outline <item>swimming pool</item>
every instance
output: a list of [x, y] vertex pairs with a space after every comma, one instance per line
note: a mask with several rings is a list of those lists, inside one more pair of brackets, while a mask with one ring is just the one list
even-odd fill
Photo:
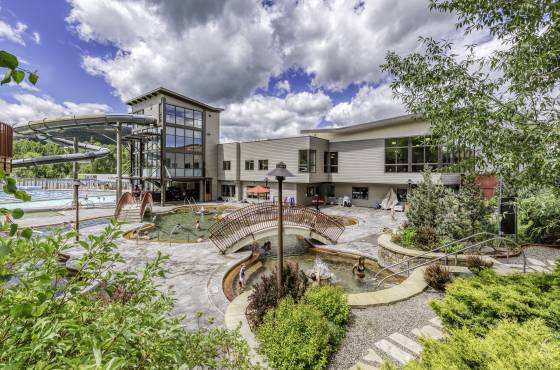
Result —
[[[50, 226], [45, 226], [37, 227], [33, 228], [34, 235], [41, 236], [47, 236], [59, 234], [68, 232], [73, 231], [73, 225], [70, 223], [66, 223], [66, 224]], [[90, 227], [103, 225], [108, 226], [111, 222], [111, 218], [100, 218], [85, 220], [80, 220], [80, 229], [84, 229]]]
[[[17, 199], [12, 195], [0, 192], [0, 203], [3, 207], [8, 209], [21, 208], [24, 210], [55, 209], [72, 208], [73, 190], [27, 190], [26, 192], [31, 195], [32, 199], [30, 202], [23, 202]], [[115, 191], [103, 191], [81, 190], [79, 196], [81, 206], [108, 205], [115, 203]]]

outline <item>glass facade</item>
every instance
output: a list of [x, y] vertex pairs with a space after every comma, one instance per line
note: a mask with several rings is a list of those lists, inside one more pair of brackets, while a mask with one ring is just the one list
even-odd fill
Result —
[[236, 192], [235, 185], [221, 185], [221, 195], [224, 197], [234, 197], [236, 196]]
[[169, 104], [165, 104], [165, 109], [165, 156], [166, 176], [171, 177], [203, 177], [203, 125], [202, 112]]

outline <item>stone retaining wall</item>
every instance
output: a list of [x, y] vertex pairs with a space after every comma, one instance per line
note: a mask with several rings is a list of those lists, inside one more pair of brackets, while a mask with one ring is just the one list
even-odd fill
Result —
[[[383, 234], [378, 239], [378, 262], [381, 266], [386, 267], [398, 263], [425, 253], [425, 251], [422, 251], [403, 247], [391, 241], [391, 234]], [[397, 266], [390, 271], [396, 272], [400, 272], [407, 269], [409, 267], [413, 267], [434, 259], [440, 258], [445, 256], [445, 253], [439, 253], [428, 253], [423, 256], [413, 260], [408, 265], [404, 264]], [[440, 260], [442, 264], [454, 266], [466, 266], [466, 263], [468, 255], [458, 254], [459, 255], [449, 256], [447, 260], [443, 259]], [[491, 257], [481, 256], [484, 259], [496, 263], [497, 261]]]

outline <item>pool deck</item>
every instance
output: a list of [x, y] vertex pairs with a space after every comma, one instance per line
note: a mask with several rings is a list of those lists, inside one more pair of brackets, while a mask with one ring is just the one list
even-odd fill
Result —
[[[173, 315], [185, 316], [185, 327], [191, 329], [199, 327], [225, 326], [224, 316], [229, 303], [222, 290], [223, 277], [230, 268], [249, 256], [250, 252], [241, 252], [225, 255], [220, 254], [215, 246], [210, 241], [189, 244], [118, 239], [119, 251], [127, 263], [117, 269], [139, 270], [160, 252], [170, 257], [164, 265], [168, 270], [167, 276], [159, 280], [161, 289], [172, 294], [176, 300]], [[355, 217], [360, 223], [347, 227], [340, 239], [338, 244], [327, 247], [366, 255], [373, 258], [377, 257], [377, 236], [386, 228], [395, 228], [403, 219], [403, 214], [396, 213], [394, 221], [388, 211], [357, 207], [347, 208], [335, 206], [321, 209], [328, 214]], [[22, 226], [43, 226], [73, 222], [74, 210], [57, 212], [61, 215], [45, 217], [38, 213], [30, 213], [17, 222]], [[80, 209], [80, 216], [83, 220], [92, 218], [109, 217], [113, 215], [114, 209]], [[81, 234], [86, 235], [96, 233], [107, 225], [97, 225], [81, 229]], [[154, 212], [170, 211], [180, 205], [171, 205], [166, 207], [154, 206]], [[126, 224], [121, 227], [125, 231], [138, 227], [142, 224]], [[70, 253], [78, 256], [81, 252], [77, 250]]]

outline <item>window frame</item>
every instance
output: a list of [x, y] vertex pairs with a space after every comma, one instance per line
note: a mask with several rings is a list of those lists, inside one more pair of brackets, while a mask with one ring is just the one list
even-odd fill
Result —
[[231, 161], [229, 160], [227, 161], [223, 161], [222, 164], [223, 164], [222, 169], [225, 171], [230, 171], [231, 169]]
[[[359, 200], [369, 200], [369, 187], [364, 187], [360, 186], [356, 187], [353, 186], [351, 191], [352, 195], [352, 199]], [[356, 193], [361, 193], [361, 195], [357, 196], [359, 195]], [[365, 197], [364, 195], [365, 192]]]
[[245, 171], [254, 171], [254, 160], [245, 160]]
[[258, 170], [261, 171], [268, 170], [268, 159], [261, 159], [263, 160], [258, 160]]
[[[317, 158], [315, 149], [300, 149], [298, 152], [298, 173], [316, 173], [317, 162], [316, 158]], [[302, 154], [305, 154], [306, 159], [302, 161]]]

